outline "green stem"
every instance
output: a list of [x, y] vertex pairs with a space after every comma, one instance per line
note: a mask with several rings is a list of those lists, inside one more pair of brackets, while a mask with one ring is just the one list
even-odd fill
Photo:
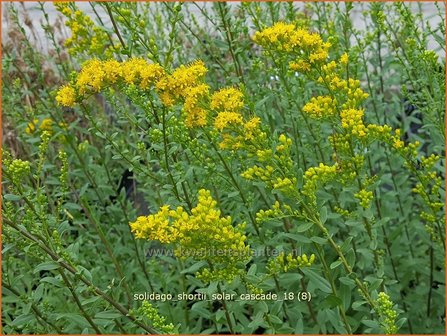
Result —
[[[31, 303], [31, 308], [37, 317], [39, 318], [51, 327], [58, 333], [56, 334], [66, 334], [56, 325], [47, 319], [44, 315], [34, 303]], [[22, 298], [22, 295], [10, 285], [2, 281], [2, 287], [5, 288], [19, 298]]]
[[255, 219], [252, 213], [249, 209], [249, 206], [244, 194], [233, 174], [227, 163], [220, 153], [211, 137], [205, 129], [203, 129], [203, 131], [219, 158], [223, 165], [225, 170], [229, 176], [234, 185], [238, 191], [241, 198], [241, 199], [246, 207], [251, 221], [255, 230], [262, 242], [263, 239], [261, 235], [260, 236], [260, 231]]
[[132, 297], [128, 283], [124, 274], [122, 271], [120, 264], [112, 252], [112, 248], [109, 243], [97, 219], [92, 216], [90, 206], [81, 198], [80, 202], [86, 216], [95, 229], [99, 236], [106, 249], [106, 251], [110, 258], [111, 258], [117, 272], [123, 284], [128, 300], [128, 309], [130, 309], [132, 302]]
[[95, 295], [100, 297], [109, 303], [123, 315], [129, 319], [135, 324], [151, 334], [160, 334], [157, 330], [140, 322], [134, 317], [130, 315], [128, 310], [123, 306], [114, 300], [109, 296], [97, 287], [90, 281], [86, 278], [73, 266], [67, 263], [64, 258], [52, 250], [48, 247], [46, 241], [38, 239], [35, 235], [30, 233], [25, 229], [6, 218], [3, 218], [4, 222], [20, 233], [23, 236], [34, 243], [42, 250], [47, 253], [50, 258], [72, 274], [78, 279], [90, 288]]
[[72, 284], [62, 269], [58, 270], [62, 277], [64, 282], [70, 291], [75, 301], [75, 302], [79, 309], [81, 313], [95, 331], [97, 335], [98, 334], [102, 334], [102, 333], [99, 328], [94, 322], [89, 314], [86, 312], [81, 303]]
[[[326, 279], [327, 279], [330, 284], [332, 292], [336, 297], [338, 297], [336, 288], [334, 282], [334, 281], [331, 275], [331, 272], [324, 258], [322, 250], [316, 243], [313, 243], [314, 246], [317, 252], [319, 259], [322, 263]], [[340, 306], [338, 306], [339, 311], [348, 334], [352, 334], [352, 331], [345, 314], [344, 307]]]

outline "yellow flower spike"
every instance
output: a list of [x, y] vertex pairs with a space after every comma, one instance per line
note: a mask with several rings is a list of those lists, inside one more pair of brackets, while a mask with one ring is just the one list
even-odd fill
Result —
[[139, 74], [141, 79], [140, 86], [143, 89], [147, 89], [163, 76], [164, 76], [165, 72], [163, 68], [158, 64], [148, 64], [146, 65], [140, 69], [140, 73]]
[[393, 145], [393, 146], [395, 149], [399, 149], [404, 147], [404, 142], [398, 139], [395, 139]]
[[101, 63], [106, 76], [107, 81], [111, 83], [115, 83], [120, 77], [122, 72], [121, 69], [121, 65], [118, 61], [114, 60], [108, 60]]
[[121, 70], [121, 75], [124, 81], [128, 84], [135, 84], [139, 81], [140, 77], [140, 74], [143, 68], [145, 68], [148, 64], [148, 62], [142, 58], [131, 58], [123, 63], [122, 62], [120, 72]]
[[[221, 211], [216, 208], [217, 203], [211, 196], [210, 190], [201, 189], [198, 194], [198, 203], [191, 211], [191, 216], [180, 206], [175, 211], [166, 206], [161, 207], [157, 213], [144, 217], [138, 217], [136, 221], [130, 224], [132, 230], [137, 238], [157, 240], [165, 244], [174, 243], [177, 257], [183, 258], [182, 251], [202, 251], [201, 255], [193, 255], [194, 259], [210, 261], [217, 266], [215, 271], [210, 271], [209, 276], [222, 281], [222, 277], [231, 280], [238, 274], [236, 263], [250, 259], [249, 246], [245, 245], [246, 237], [242, 232], [245, 226], [241, 225], [233, 227], [231, 217], [220, 217]], [[224, 259], [212, 253], [216, 248], [227, 253], [240, 253], [237, 258], [232, 257]], [[207, 276], [203, 277], [206, 271], [197, 273], [204, 280], [213, 280]], [[221, 270], [234, 270], [230, 273]]]
[[364, 208], [368, 208], [373, 198], [373, 193], [372, 191], [368, 191], [364, 189], [363, 189], [358, 192], [359, 193], [354, 194], [354, 197], [358, 199], [360, 201], [360, 205]]
[[34, 119], [33, 122], [29, 123], [26, 129], [25, 130], [26, 133], [29, 134], [34, 133], [36, 126], [38, 122], [38, 119]]
[[64, 85], [66, 86], [61, 87], [57, 93], [56, 97], [56, 101], [59, 105], [67, 107], [71, 107], [74, 106], [76, 99], [76, 94], [74, 88], [68, 85]]
[[243, 97], [244, 99], [243, 93], [239, 90], [235, 88], [229, 87], [231, 88], [224, 88], [216, 92], [212, 96], [210, 105], [211, 109], [218, 111], [229, 111], [236, 112], [241, 110], [244, 105]]
[[43, 119], [39, 127], [40, 131], [41, 130], [49, 131], [51, 133], [53, 129], [52, 127], [53, 123], [53, 120], [49, 118], [44, 118], [46, 119]]
[[171, 75], [161, 77], [159, 81], [156, 83], [156, 87], [160, 94], [164, 93], [168, 93], [174, 99], [185, 98], [189, 88], [197, 86], [201, 84], [204, 77], [207, 71], [207, 69], [202, 61], [199, 60], [194, 62], [187, 66], [183, 65], [173, 71]]
[[243, 118], [241, 114], [237, 112], [231, 112], [225, 111], [218, 113], [218, 114], [214, 121], [214, 126], [220, 131], [221, 131], [225, 128], [226, 128], [230, 125], [242, 125], [243, 123]]
[[335, 107], [337, 103], [336, 100], [328, 96], [319, 96], [317, 97], [312, 97], [310, 101], [303, 107], [303, 111], [311, 117], [316, 119], [320, 119], [330, 117], [334, 115], [336, 111]]
[[303, 262], [305, 263], [309, 263], [309, 262], [308, 258], [306, 254], [303, 254], [302, 257]]
[[77, 77], [76, 84], [81, 95], [86, 93], [91, 90], [95, 92], [99, 92], [103, 86], [104, 82], [106, 78], [106, 74], [102, 66], [102, 62], [97, 59], [93, 59], [85, 62], [84, 63], [81, 70]]
[[303, 60], [298, 60], [289, 63], [289, 67], [291, 70], [298, 71], [304, 73], [309, 72], [311, 69], [311, 65], [310, 63]]

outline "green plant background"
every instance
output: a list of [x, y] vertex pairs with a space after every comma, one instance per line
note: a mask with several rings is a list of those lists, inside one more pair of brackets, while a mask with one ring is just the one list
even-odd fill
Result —
[[[159, 313], [145, 314], [132, 296], [139, 292], [172, 293], [190, 292], [217, 293], [217, 283], [205, 284], [193, 275], [203, 265], [166, 256], [146, 256], [149, 249], [163, 248], [158, 243], [135, 240], [128, 224], [139, 215], [156, 212], [162, 204], [178, 205], [195, 204], [198, 189], [205, 187], [212, 192], [224, 214], [239, 224], [274, 202], [276, 197], [261, 184], [247, 182], [239, 176], [251, 163], [242, 161], [232, 152], [215, 150], [199, 132], [188, 131], [174, 122], [180, 115], [178, 108], [171, 111], [167, 123], [158, 123], [150, 113], [149, 97], [132, 87], [124, 92], [108, 91], [88, 101], [87, 110], [62, 108], [55, 103], [55, 92], [86, 59], [115, 57], [119, 60], [138, 56], [159, 62], [169, 70], [201, 58], [209, 69], [206, 79], [213, 90], [232, 85], [242, 87], [248, 109], [260, 117], [272, 136], [300, 133], [300, 147], [293, 149], [293, 159], [315, 165], [331, 152], [327, 138], [331, 131], [315, 121], [304, 120], [299, 112], [317, 89], [302, 76], [290, 74], [287, 63], [271, 57], [252, 41], [253, 33], [279, 21], [300, 22], [332, 42], [334, 56], [349, 52], [349, 76], [360, 79], [362, 88], [370, 95], [365, 104], [366, 121], [402, 129], [407, 141], [421, 141], [421, 155], [445, 155], [445, 4], [430, 2], [433, 14], [427, 15], [421, 3], [252, 3], [237, 4], [169, 3], [90, 3], [89, 12], [99, 31], [88, 31], [78, 40], [80, 47], [70, 53], [62, 41], [71, 33], [53, 13], [47, 13], [51, 4], [34, 4], [43, 15], [40, 29], [17, 4], [5, 7], [9, 37], [2, 42], [3, 161], [16, 157], [31, 162], [30, 173], [14, 183], [11, 170], [4, 166], [2, 193], [3, 226], [2, 231], [2, 321], [4, 333], [138, 333], [153, 330], [158, 314], [179, 333], [230, 333], [226, 312], [230, 311], [235, 333], [382, 333], [380, 321], [358, 292], [351, 276], [345, 272], [327, 241], [305, 223], [294, 223], [287, 233], [278, 219], [262, 225], [266, 240], [261, 242], [250, 223], [247, 230], [249, 244], [256, 249], [270, 248], [287, 251], [296, 246], [304, 253], [318, 255], [314, 266], [303, 271], [280, 274], [276, 282], [270, 278], [260, 285], [265, 292], [299, 292], [305, 287], [313, 295], [309, 305], [298, 300], [271, 302], [226, 302], [226, 309], [220, 302], [152, 302]], [[432, 239], [419, 216], [425, 204], [412, 191], [416, 180], [398, 156], [373, 143], [367, 151], [371, 175], [377, 175], [374, 205], [362, 215], [373, 218], [377, 245], [370, 243], [358, 218], [344, 220], [334, 210], [334, 192], [340, 205], [352, 202], [353, 190], [341, 189], [336, 183], [318, 191], [318, 200], [326, 226], [373, 295], [386, 289], [399, 314], [399, 333], [445, 333], [445, 245]], [[43, 156], [39, 129], [27, 134], [30, 121], [54, 119], [50, 142]], [[256, 284], [262, 278], [269, 258], [259, 256], [246, 265], [249, 280]], [[127, 197], [123, 189], [117, 192], [122, 175], [128, 168], [134, 173], [135, 187]], [[228, 294], [246, 292], [240, 279], [222, 285]], [[375, 249], [383, 253], [383, 270], [377, 271], [372, 266]], [[60, 179], [63, 162], [58, 154], [61, 149], [67, 153], [68, 179]], [[43, 28], [46, 50], [39, 50], [39, 40], [33, 32]], [[354, 11], [366, 26], [359, 29], [352, 21]], [[444, 158], [434, 168], [444, 180]], [[99, 48], [88, 48], [93, 36], [99, 37]], [[435, 50], [436, 62], [428, 60], [426, 50]], [[104, 54], [104, 46], [116, 45], [111, 55]], [[340, 320], [343, 311], [350, 331]], [[232, 171], [240, 191], [227, 172]], [[438, 197], [444, 199], [443, 187]]]

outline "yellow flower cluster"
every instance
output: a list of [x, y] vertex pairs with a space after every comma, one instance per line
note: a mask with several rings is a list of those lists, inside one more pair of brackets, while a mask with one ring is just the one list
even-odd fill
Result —
[[364, 164], [365, 159], [364, 155], [357, 154], [357, 155], [352, 156], [352, 154], [346, 158], [338, 162], [339, 170], [339, 181], [343, 184], [347, 184], [353, 181], [360, 176], [358, 176], [358, 172], [360, 172]]
[[[271, 161], [271, 160], [273, 156], [273, 150], [271, 149], [261, 149], [256, 151], [256, 155], [259, 162], [266, 162]], [[283, 145], [278, 145], [278, 147], [281, 146]]]
[[[228, 133], [230, 122], [226, 119], [222, 119], [216, 123], [215, 119], [215, 126], [218, 130], [222, 126], [222, 140], [219, 146], [222, 149], [228, 149], [234, 151], [245, 149], [249, 152], [255, 151], [258, 146], [266, 141], [266, 133], [261, 130], [261, 121], [259, 117], [253, 117], [248, 120], [242, 118], [242, 122], [239, 124], [239, 117], [233, 116], [235, 119], [232, 123], [232, 133]], [[218, 120], [221, 118], [225, 118], [225, 114], [219, 118], [219, 115], [224, 112], [220, 112], [216, 118]], [[239, 127], [233, 127], [235, 126], [241, 126]]]
[[276, 151], [279, 152], [289, 151], [292, 144], [292, 139], [287, 137], [283, 134], [280, 134], [279, 138], [278, 139], [280, 143], [280, 144], [276, 146]]
[[355, 108], [359, 106], [365, 99], [369, 97], [369, 94], [368, 94], [361, 89], [360, 85], [360, 81], [355, 79], [349, 78], [347, 82], [347, 87], [345, 87], [345, 93], [347, 98], [345, 103], [343, 104], [343, 108]]
[[372, 136], [381, 140], [383, 140], [387, 137], [392, 133], [392, 129], [391, 127], [387, 125], [382, 125], [370, 124], [367, 126], [368, 132], [371, 136]]
[[79, 73], [72, 84], [63, 86], [57, 93], [56, 98], [57, 102], [63, 106], [71, 107], [86, 94], [99, 92], [106, 87], [117, 83], [121, 81], [127, 84], [132, 84], [137, 85], [142, 89], [146, 89], [151, 85], [155, 84], [164, 74], [164, 69], [158, 64], [151, 64], [141, 58], [132, 58], [121, 63], [115, 60], [110, 60], [102, 61], [98, 59], [94, 59], [87, 61], [83, 64]]
[[335, 133], [328, 137], [329, 142], [334, 150], [333, 158], [335, 162], [336, 159], [337, 161], [337, 155], [350, 155], [350, 150], [351, 150], [349, 138], [349, 134]]
[[[269, 188], [278, 190], [286, 194], [292, 194], [296, 192], [296, 188], [297, 180], [295, 176], [289, 176], [293, 163], [290, 154], [290, 148], [293, 140], [282, 134], [278, 137], [279, 143], [276, 147], [276, 151], [274, 152], [270, 149], [258, 149], [251, 154], [256, 157], [259, 162], [264, 163], [264, 165], [255, 165], [245, 170], [241, 175], [243, 177], [249, 180], [253, 180], [257, 179], [263, 181]], [[281, 169], [275, 169], [272, 164], [277, 165]]]
[[308, 72], [315, 69], [310, 76], [314, 76], [318, 83], [323, 84], [329, 91], [331, 95], [314, 97], [303, 107], [303, 111], [311, 117], [317, 119], [322, 119], [336, 115], [337, 108], [340, 112], [340, 116], [342, 127], [355, 137], [362, 138], [367, 135], [367, 128], [363, 122], [364, 111], [357, 106], [369, 96], [360, 88], [360, 81], [350, 78], [343, 80], [340, 76], [342, 68], [338, 65], [345, 66], [350, 58], [344, 53], [339, 60], [339, 65], [334, 61], [327, 62], [330, 43], [324, 42], [319, 34], [311, 33], [297, 27], [293, 24], [287, 24], [280, 22], [254, 35], [254, 41], [266, 48], [291, 55], [295, 60], [290, 63], [290, 68], [297, 71]]
[[158, 63], [151, 64], [141, 58], [132, 58], [127, 61], [122, 62], [120, 67], [119, 62], [112, 60], [104, 62], [104, 66], [103, 67], [104, 71], [108, 76], [109, 81], [113, 83], [120, 79], [120, 77], [128, 84], [140, 85], [138, 86], [144, 90], [149, 88], [166, 74], [164, 70]]
[[289, 177], [285, 177], [283, 178], [279, 177], [275, 179], [273, 185], [273, 189], [279, 190], [286, 194], [289, 193], [293, 193], [296, 189], [297, 180], [296, 177], [288, 178]]
[[329, 96], [318, 96], [316, 97], [312, 97], [310, 101], [303, 107], [303, 111], [311, 117], [317, 119], [321, 119], [330, 117], [334, 116], [336, 111], [337, 101]]
[[340, 111], [340, 115], [341, 123], [342, 127], [350, 132], [354, 136], [361, 138], [366, 136], [367, 129], [363, 122], [364, 110], [362, 109], [355, 109], [351, 108]]
[[220, 131], [221, 131], [226, 128], [230, 125], [239, 125], [243, 124], [243, 117], [240, 113], [236, 112], [224, 111], [223, 112], [219, 112], [214, 121], [214, 127]]
[[440, 189], [442, 185], [442, 179], [436, 171], [435, 164], [439, 161], [440, 157], [432, 153], [430, 156], [422, 156], [420, 160], [421, 164], [421, 168], [426, 172], [420, 175], [420, 180], [412, 190], [415, 193], [421, 197], [428, 209], [421, 211], [420, 216], [426, 223], [425, 227], [434, 242], [435, 241], [442, 243], [442, 239], [437, 231], [435, 223], [438, 221], [443, 221], [443, 213], [439, 211], [442, 210], [444, 205], [440, 198]]
[[312, 206], [316, 206], [316, 192], [318, 184], [323, 184], [335, 179], [338, 175], [338, 168], [339, 168], [337, 163], [331, 166], [328, 166], [320, 162], [319, 166], [309, 168], [304, 174], [304, 183], [302, 193], [309, 198], [309, 202]]
[[341, 56], [339, 60], [340, 64], [345, 65], [347, 65], [349, 60], [349, 57], [347, 53], [345, 53], [342, 55]]
[[68, 85], [64, 85], [66, 86], [61, 87], [57, 93], [56, 98], [57, 103], [62, 106], [71, 107], [75, 105], [76, 99], [76, 94], [75, 89]]
[[[45, 133], [45, 132], [50, 136], [52, 135], [55, 127], [53, 126], [57, 125], [61, 128], [65, 129], [67, 128], [67, 124], [65, 122], [55, 123], [52, 119], [48, 118], [44, 118], [40, 123], [38, 119], [34, 119], [31, 123], [30, 122], [25, 130], [26, 134], [31, 134], [35, 133], [37, 129], [43, 133]], [[65, 137], [63, 135], [60, 139], [65, 141]]]
[[[190, 128], [195, 127], [201, 127], [207, 125], [207, 110], [202, 105], [208, 95], [209, 90], [209, 86], [206, 84], [199, 84], [199, 85], [185, 89], [183, 111], [186, 121], [186, 126]], [[165, 93], [162, 93], [161, 96], [164, 99], [168, 99], [168, 103], [171, 98], [167, 97]]]
[[264, 210], [263, 209], [259, 210], [256, 214], [256, 221], [259, 223], [265, 222], [276, 218], [281, 218], [290, 216], [298, 214], [297, 213], [297, 211], [292, 210], [292, 209], [289, 205], [285, 204], [280, 204], [277, 200], [271, 207], [270, 209]]
[[256, 221], [259, 223], [263, 222], [272, 218], [278, 217], [282, 215], [282, 212], [280, 207], [280, 203], [277, 201], [272, 205], [271, 209], [265, 210], [259, 210], [256, 215]]
[[86, 61], [82, 66], [80, 71], [71, 83], [60, 88], [56, 95], [56, 100], [59, 105], [70, 107], [83, 99], [86, 95], [99, 92], [112, 85], [133, 85], [143, 90], [150, 89], [154, 87], [161, 101], [166, 107], [170, 107], [179, 102], [183, 103], [183, 114], [187, 128], [206, 126], [210, 109], [218, 113], [214, 120], [214, 127], [221, 132], [223, 140], [219, 147], [227, 149], [236, 150], [247, 146], [247, 142], [263, 142], [267, 136], [260, 130], [260, 120], [257, 116], [245, 119], [240, 112], [244, 105], [243, 93], [235, 88], [225, 88], [209, 95], [210, 88], [204, 81], [207, 69], [202, 61], [196, 61], [186, 66], [182, 65], [171, 73], [167, 73], [160, 64], [152, 64], [142, 58], [132, 58], [126, 61], [120, 62], [112, 59], [104, 61], [97, 59]]
[[426, 157], [427, 156], [422, 156], [420, 160], [421, 160], [421, 164], [425, 169], [429, 170], [433, 168], [435, 164], [439, 161], [440, 157], [439, 155], [431, 154], [430, 156]]
[[256, 32], [252, 39], [258, 44], [264, 47], [271, 47], [279, 50], [288, 52], [293, 50], [298, 44], [298, 35], [294, 24], [287, 24], [283, 22], [278, 22], [272, 26], [267, 28], [262, 31]]
[[396, 321], [398, 314], [393, 308], [393, 303], [388, 295], [384, 292], [380, 292], [376, 301], [376, 311], [379, 316], [381, 320], [382, 325], [386, 334], [396, 334], [398, 330], [396, 325]]
[[[93, 59], [85, 62], [82, 66], [81, 70], [77, 77], [76, 86], [80, 94], [83, 95], [89, 91], [98, 92], [105, 86], [105, 82], [107, 74], [102, 66], [103, 62], [97, 59]], [[110, 77], [111, 79], [115, 79], [115, 69], [113, 73]]]
[[244, 139], [247, 140], [253, 140], [254, 138], [258, 136], [262, 137], [262, 132], [260, 131], [260, 127], [261, 121], [259, 117], [252, 117], [251, 119], [247, 120], [244, 124]]
[[[118, 49], [113, 46], [108, 36], [107, 32], [103, 30], [100, 26], [96, 26], [90, 17], [77, 8], [74, 3], [64, 2], [55, 3], [56, 9], [67, 18], [65, 25], [70, 28], [72, 34], [65, 42], [65, 46], [69, 48], [69, 53], [74, 55], [75, 54], [85, 53], [91, 56], [101, 57], [104, 56], [108, 58], [112, 56], [114, 52]], [[119, 45], [117, 42], [116, 44], [117, 48]]]
[[151, 321], [152, 326], [157, 330], [158, 330], [165, 334], [175, 334], [175, 326], [171, 323], [166, 323], [166, 319], [164, 316], [160, 315], [157, 309], [153, 307], [151, 303], [147, 301], [143, 301], [142, 305], [136, 310], [138, 316], [144, 316]]
[[[152, 240], [156, 240], [166, 244], [173, 243], [176, 247], [176, 255], [181, 258], [192, 257], [197, 260], [204, 260], [210, 262], [214, 268], [201, 273], [202, 279], [206, 273], [206, 279], [223, 278], [230, 281], [237, 273], [237, 263], [249, 259], [250, 255], [249, 247], [245, 243], [246, 237], [243, 233], [245, 225], [233, 226], [231, 217], [221, 217], [221, 212], [217, 208], [217, 203], [211, 196], [210, 190], [200, 189], [198, 197], [198, 205], [188, 214], [181, 206], [174, 210], [165, 205], [155, 214], [140, 217], [134, 222], [129, 224], [136, 238]], [[228, 270], [228, 272], [220, 272], [219, 269]]]
[[44, 130], [51, 132], [52, 132], [52, 130], [53, 120], [49, 118], [46, 118], [42, 120], [40, 124], [38, 119], [34, 119], [33, 122], [29, 123], [27, 128], [25, 130], [26, 133], [29, 134], [34, 133], [36, 129], [36, 126], [39, 124], [38, 128], [43, 131]]
[[286, 254], [282, 252], [274, 259], [269, 260], [267, 267], [268, 272], [273, 275], [282, 272], [286, 272], [298, 269], [299, 268], [308, 267], [312, 266], [315, 260], [315, 255], [311, 254], [309, 258], [305, 253], [300, 256], [295, 256], [294, 257], [292, 253]]
[[375, 139], [380, 140], [390, 145], [398, 152], [404, 157], [416, 158], [418, 155], [417, 149], [420, 145], [419, 141], [412, 142], [406, 145], [401, 139], [401, 129], [395, 129], [393, 135], [393, 130], [390, 126], [386, 125], [381, 126], [373, 124], [369, 124], [367, 127], [369, 136], [371, 139]]
[[350, 78], [346, 80], [341, 78], [335, 69], [337, 65], [334, 61], [320, 67], [325, 75], [318, 77], [317, 82], [325, 86], [331, 94], [333, 96], [341, 97], [339, 102], [334, 98], [333, 98], [334, 109], [336, 109], [338, 104], [341, 106], [337, 107], [341, 110], [339, 115], [342, 127], [348, 131], [350, 135], [360, 138], [364, 138], [367, 134], [367, 126], [365, 126], [363, 122], [364, 110], [359, 107], [361, 104], [368, 96], [360, 87], [360, 81]]
[[239, 90], [235, 88], [229, 87], [231, 88], [224, 88], [216, 92], [212, 96], [210, 105], [211, 109], [218, 111], [231, 111], [236, 112], [241, 110], [244, 105], [244, 97], [243, 93]]
[[312, 65], [325, 62], [328, 57], [328, 51], [331, 45], [327, 42], [324, 42], [319, 34], [310, 32], [304, 29], [299, 28], [292, 24], [287, 24], [283, 22], [278, 22], [272, 26], [254, 34], [253, 39], [256, 43], [267, 49], [273, 50], [279, 52], [284, 52], [289, 53], [296, 57], [296, 60], [289, 63], [290, 69], [305, 72], [310, 70]]
[[156, 87], [161, 94], [163, 102], [167, 105], [169, 105], [177, 99], [186, 97], [190, 89], [202, 84], [205, 75], [207, 71], [207, 69], [202, 61], [198, 60], [188, 65], [189, 66], [182, 65], [169, 75], [162, 78], [157, 82]]
[[350, 216], [351, 212], [350, 211], [337, 206], [334, 206], [334, 208], [335, 212], [336, 212], [342, 216], [346, 217]]
[[360, 201], [360, 205], [365, 209], [369, 207], [372, 199], [373, 199], [373, 193], [372, 191], [368, 191], [364, 189], [361, 189], [359, 192], [354, 194], [354, 197], [358, 199]]
[[[165, 244], [174, 242], [178, 240], [180, 231], [179, 230], [181, 220], [189, 218], [188, 214], [180, 206], [176, 211], [170, 210], [168, 205], [166, 205], [161, 207], [157, 213], [153, 215], [138, 217], [136, 221], [130, 224], [132, 232], [135, 232], [135, 238], [140, 239], [157, 240]], [[171, 220], [175, 220], [173, 224], [171, 224]]]
[[23, 182], [23, 178], [27, 175], [30, 174], [30, 170], [31, 166], [29, 161], [25, 161], [20, 159], [15, 159], [11, 160], [7, 159], [5, 161], [4, 159], [4, 164], [8, 172], [12, 177], [12, 181], [16, 184], [20, 184]]
[[241, 174], [242, 177], [249, 180], [253, 180], [256, 178], [261, 180], [262, 181], [266, 182], [271, 180], [274, 172], [274, 168], [272, 166], [268, 165], [264, 167], [261, 167], [256, 165], [249, 168]]
[[217, 113], [214, 122], [214, 127], [219, 131], [222, 138], [220, 145], [220, 149], [228, 149], [235, 151], [243, 149], [249, 152], [253, 152], [259, 144], [263, 143], [266, 139], [266, 134], [260, 129], [261, 120], [257, 117], [252, 117], [247, 119], [242, 115], [241, 111], [244, 105], [244, 94], [237, 88], [230, 87], [224, 88], [212, 94], [210, 98], [210, 108]]

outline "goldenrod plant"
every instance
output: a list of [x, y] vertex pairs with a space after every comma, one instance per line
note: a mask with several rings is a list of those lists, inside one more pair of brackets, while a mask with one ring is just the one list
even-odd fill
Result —
[[[445, 3], [214, 2], [58, 2], [23, 6], [13, 3], [4, 7], [7, 36], [3, 41], [2, 78], [3, 135], [2, 154], [2, 319], [4, 334], [201, 334], [445, 334]], [[38, 23], [30, 19], [37, 14], [43, 19]]]

